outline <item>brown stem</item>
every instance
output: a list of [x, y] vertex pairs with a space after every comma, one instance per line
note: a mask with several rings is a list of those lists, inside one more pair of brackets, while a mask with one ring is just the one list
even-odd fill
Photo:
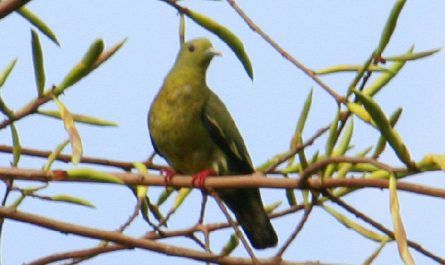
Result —
[[15, 11], [29, 2], [31, 1], [29, 0], [5, 0], [0, 2], [0, 19], [1, 19], [7, 16], [11, 13]]

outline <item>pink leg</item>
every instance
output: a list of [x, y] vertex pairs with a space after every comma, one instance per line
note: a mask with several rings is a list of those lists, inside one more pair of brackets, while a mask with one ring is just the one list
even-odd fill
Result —
[[159, 170], [162, 176], [163, 175], [165, 179], [165, 186], [168, 186], [173, 178], [176, 174], [176, 173], [173, 169], [169, 168], [163, 168]]
[[216, 172], [212, 169], [205, 169], [192, 176], [192, 186], [194, 186], [204, 189], [205, 181], [208, 176], [216, 176]]

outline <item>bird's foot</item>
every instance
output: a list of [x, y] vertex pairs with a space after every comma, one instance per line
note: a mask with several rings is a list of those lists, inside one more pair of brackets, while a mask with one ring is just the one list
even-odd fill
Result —
[[165, 177], [164, 178], [165, 186], [168, 186], [171, 182], [171, 181], [176, 174], [176, 173], [173, 169], [169, 168], [161, 168], [160, 171], [161, 175]]
[[205, 169], [192, 176], [192, 186], [198, 187], [203, 190], [204, 189], [205, 181], [208, 176], [215, 176], [217, 175], [214, 169]]

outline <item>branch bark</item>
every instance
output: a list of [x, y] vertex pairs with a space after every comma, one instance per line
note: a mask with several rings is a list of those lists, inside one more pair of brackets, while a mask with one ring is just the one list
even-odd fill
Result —
[[[245, 188], [252, 187], [280, 189], [285, 188], [302, 189], [321, 190], [338, 187], [363, 188], [372, 188], [387, 189], [390, 182], [386, 179], [378, 179], [355, 178], [336, 179], [334, 178], [322, 180], [315, 178], [302, 182], [300, 178], [266, 178], [261, 172], [256, 172], [251, 175], [225, 176], [207, 178], [203, 188]], [[60, 178], [60, 173], [55, 177], [54, 171], [45, 172], [40, 170], [0, 167], [0, 179], [10, 179], [29, 180], [45, 182], [50, 182], [54, 181], [63, 182], [84, 182], [107, 183], [104, 181], [81, 178]], [[120, 180], [125, 184], [131, 185], [165, 186], [165, 177], [158, 175], [147, 175], [130, 173], [112, 172], [107, 172]], [[445, 189], [435, 188], [417, 184], [410, 183], [402, 181], [398, 181], [396, 189], [405, 191], [434, 197], [445, 198]], [[169, 186], [178, 187], [189, 187], [193, 188], [191, 176], [176, 176], [169, 182]]]
[[8, 0], [4, 1], [1, 1], [0, 4], [0, 19], [2, 19], [21, 7], [31, 1], [32, 0]]

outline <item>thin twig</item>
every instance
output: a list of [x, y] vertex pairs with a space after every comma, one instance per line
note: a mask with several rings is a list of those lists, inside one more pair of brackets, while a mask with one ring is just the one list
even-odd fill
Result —
[[227, 0], [227, 1], [253, 31], [257, 33], [278, 52], [282, 56], [293, 64], [307, 75], [321, 87], [330, 95], [336, 100], [337, 104], [345, 103], [345, 98], [337, 93], [320, 79], [316, 75], [313, 71], [308, 68], [292, 56], [285, 50], [274, 40], [268, 35], [248, 17], [246, 13], [240, 8], [234, 0]]
[[213, 191], [211, 194], [215, 199], [219, 207], [225, 216], [228, 222], [230, 223], [234, 230], [238, 238], [239, 238], [250, 257], [251, 257], [253, 264], [258, 264], [258, 260], [255, 255], [252, 249], [242, 233], [235, 221], [233, 220], [228, 211], [222, 200], [217, 193]]
[[[41, 258], [28, 265], [35, 265], [46, 264], [62, 260], [70, 259], [71, 258], [75, 260], [82, 259], [91, 258], [98, 255], [105, 253], [124, 250], [129, 249], [125, 245], [111, 244], [106, 245], [102, 245], [82, 250], [73, 251], [69, 251], [62, 253], [53, 254], [49, 256]], [[203, 231], [208, 236], [210, 232], [231, 227], [230, 223], [216, 223], [218, 224], [197, 225], [187, 229], [180, 230], [166, 231], [162, 231], [162, 233], [149, 232], [142, 238], [154, 240], [173, 237], [178, 237], [183, 236], [188, 237], [194, 233], [198, 231]], [[296, 212], [305, 208], [303, 205], [295, 205], [289, 208], [275, 213], [269, 214], [269, 218], [274, 218], [279, 217]]]
[[284, 253], [295, 239], [296, 237], [302, 229], [308, 218], [313, 208], [314, 203], [316, 199], [315, 200], [315, 196], [314, 199], [308, 206], [304, 211], [304, 214], [298, 225], [293, 232], [288, 238], [281, 248], [279, 250], [276, 255], [277, 258], [281, 259]]
[[[122, 169], [126, 171], [130, 170], [134, 168], [133, 162], [127, 162], [115, 160], [84, 156], [81, 157], [80, 163], [92, 164], [106, 166], [116, 167]], [[52, 152], [50, 151], [39, 150], [35, 149], [27, 148], [22, 147], [21, 151], [21, 155], [25, 155], [47, 159]], [[70, 155], [59, 154], [56, 158], [57, 161], [68, 163], [71, 163], [73, 157]], [[154, 164], [149, 160], [143, 163], [150, 169], [158, 170], [167, 168], [168, 167]], [[0, 145], [0, 152], [5, 153], [13, 153], [13, 147], [6, 145]]]
[[[358, 210], [351, 206], [341, 199], [337, 197], [327, 190], [322, 191], [323, 195], [329, 198], [333, 202], [337, 204], [364, 221], [393, 239], [394, 239], [394, 232], [377, 222]], [[441, 264], [445, 264], [445, 259], [438, 256], [430, 252], [424, 248], [418, 243], [411, 240], [407, 240], [409, 246], [428, 257], [440, 263]]]
[[287, 153], [278, 159], [275, 163], [264, 170], [265, 174], [275, 170], [278, 166], [287, 161], [294, 156], [299, 152], [309, 146], [313, 144], [317, 138], [318, 138], [329, 129], [329, 126], [328, 126], [318, 130], [315, 134], [304, 143], [300, 145], [298, 145]]
[[313, 174], [317, 172], [327, 166], [334, 163], [339, 163], [343, 162], [355, 164], [361, 163], [370, 164], [375, 166], [381, 169], [390, 172], [394, 172], [398, 170], [388, 165], [371, 158], [361, 157], [353, 157], [337, 156], [335, 157], [330, 157], [326, 159], [314, 163], [310, 165], [301, 173], [300, 178], [301, 183], [303, 183]]
[[[0, 207], [0, 217], [7, 218], [28, 224], [32, 224], [60, 232], [108, 241], [123, 245], [127, 248], [140, 248], [166, 254], [170, 256], [186, 257], [192, 259], [202, 261], [208, 261], [213, 263], [238, 265], [245, 264], [252, 264], [251, 259], [223, 256], [219, 256], [196, 250], [163, 243], [156, 241], [139, 238], [131, 237], [115, 231], [109, 231], [91, 228], [75, 224], [58, 221], [33, 214], [27, 213], [4, 207]], [[259, 260], [259, 264], [272, 264], [273, 258], [267, 258]], [[281, 264], [285, 265], [292, 264], [302, 264], [300, 263], [283, 261]], [[32, 263], [31, 264], [36, 265], [36, 263]]]

